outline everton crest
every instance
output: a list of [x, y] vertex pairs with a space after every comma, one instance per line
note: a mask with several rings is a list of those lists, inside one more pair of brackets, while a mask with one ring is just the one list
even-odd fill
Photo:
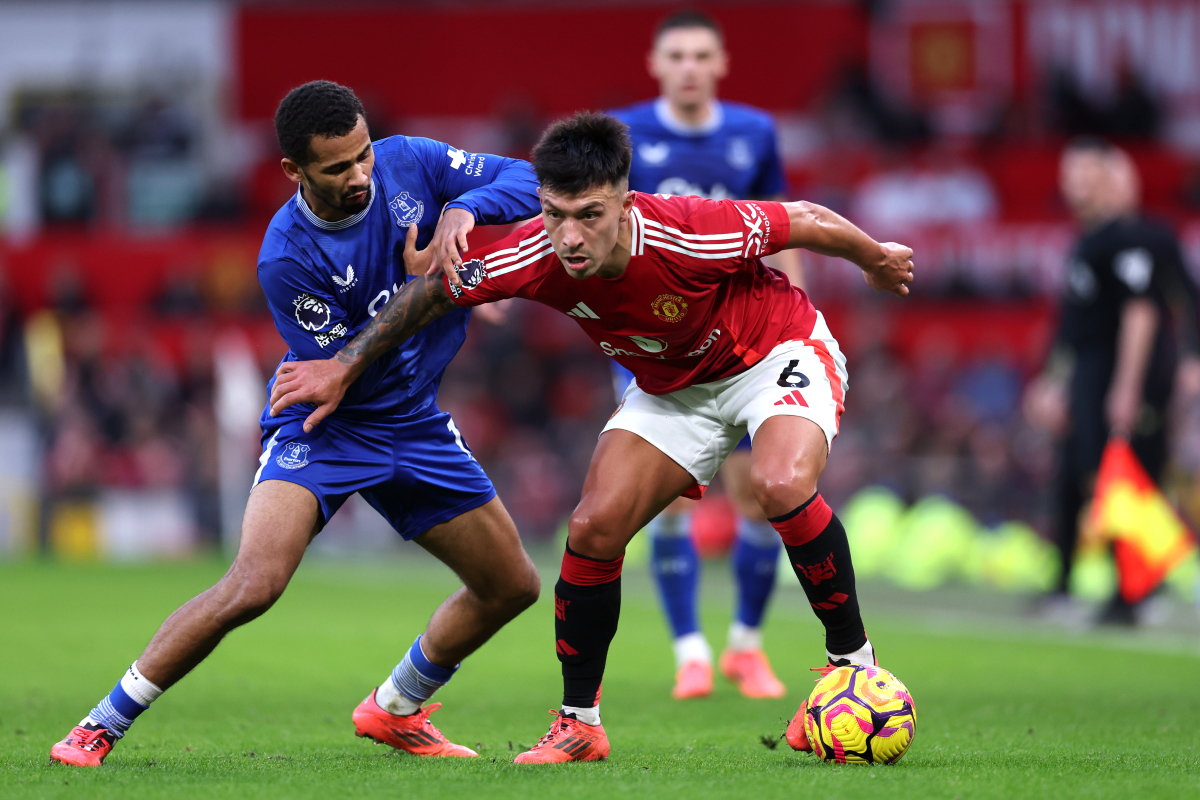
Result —
[[308, 454], [311, 448], [308, 444], [294, 443], [290, 443], [285, 446], [283, 451], [276, 459], [278, 465], [285, 469], [292, 470], [301, 468], [308, 464]]
[[423, 216], [424, 206], [422, 201], [411, 196], [409, 192], [402, 191], [390, 200], [389, 207], [393, 213], [398, 226], [403, 229], [411, 225], [419, 223]]

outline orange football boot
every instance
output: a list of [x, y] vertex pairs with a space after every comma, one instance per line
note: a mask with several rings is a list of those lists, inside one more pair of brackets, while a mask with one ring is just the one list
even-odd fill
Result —
[[380, 744], [386, 744], [414, 755], [430, 757], [473, 757], [478, 755], [475, 751], [447, 740], [440, 730], [429, 721], [429, 715], [441, 708], [441, 703], [433, 703], [423, 707], [414, 714], [403, 716], [391, 714], [376, 703], [374, 690], [355, 710], [352, 716], [357, 736], [371, 739]]
[[516, 757], [514, 763], [531, 764], [558, 763], [572, 761], [595, 761], [607, 759], [610, 753], [610, 744], [602, 725], [588, 725], [573, 718], [563, 716], [560, 711], [550, 710], [550, 714], [557, 717], [549, 731], [534, 747]]
[[52, 760], [63, 764], [80, 767], [99, 767], [113, 748], [118, 738], [107, 728], [92, 723], [76, 725], [65, 739], [52, 746], [50, 753]]
[[726, 648], [719, 659], [719, 669], [727, 679], [737, 685], [743, 696], [753, 699], [771, 698], [776, 699], [785, 696], [786, 688], [776, 677], [764, 652], [760, 649], [737, 651]]
[[713, 692], [713, 675], [712, 666], [707, 661], [693, 660], [684, 663], [677, 672], [675, 685], [671, 693], [675, 699], [688, 699], [706, 697]]

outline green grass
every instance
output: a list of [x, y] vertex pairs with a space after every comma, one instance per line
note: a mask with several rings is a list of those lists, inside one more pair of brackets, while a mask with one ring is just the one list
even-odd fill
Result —
[[[608, 663], [603, 709], [614, 752], [608, 763], [517, 768], [510, 757], [545, 732], [560, 691], [549, 603], [554, 567], [546, 568], [544, 598], [473, 657], [438, 697], [447, 706], [433, 718], [451, 738], [479, 749], [482, 759], [425, 761], [353, 737], [349, 712], [386, 673], [455, 582], [450, 572], [410, 548], [369, 564], [317, 561], [305, 564], [281, 601], [266, 616], [229, 637], [209, 660], [154, 705], [98, 771], [48, 764], [48, 749], [112, 686], [167, 613], [218, 578], [224, 566], [216, 562], [130, 567], [0, 563], [0, 795], [6, 798], [85, 797], [532, 797], [537, 796], [827, 798], [1200, 797], [1200, 645], [1189, 633], [1073, 634], [1022, 624], [1010, 599], [960, 590], [919, 596], [873, 586], [864, 590], [865, 616], [885, 664], [909, 685], [919, 712], [918, 734], [908, 755], [893, 767], [835, 767], [760, 740], [778, 736], [811, 683], [807, 668], [822, 661], [821, 634], [798, 589], [789, 580], [777, 600], [767, 632], [768, 649], [791, 694], [783, 701], [747, 701], [722, 682], [711, 699], [678, 704], [669, 698], [673, 661], [644, 569], [627, 572], [624, 617]], [[705, 626], [715, 644], [728, 622], [729, 586], [721, 565], [707, 566]]]

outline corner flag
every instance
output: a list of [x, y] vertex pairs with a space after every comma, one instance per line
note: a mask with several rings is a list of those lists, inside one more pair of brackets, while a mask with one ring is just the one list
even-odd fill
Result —
[[1184, 559], [1195, 545], [1195, 536], [1148, 475], [1128, 443], [1120, 439], [1112, 439], [1106, 446], [1099, 469], [1090, 516], [1090, 525], [1113, 543], [1121, 596], [1128, 602], [1136, 603], [1148, 596], [1174, 567]]

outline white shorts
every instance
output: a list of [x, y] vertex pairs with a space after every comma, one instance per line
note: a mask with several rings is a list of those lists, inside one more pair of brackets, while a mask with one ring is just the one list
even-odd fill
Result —
[[844, 357], [819, 311], [811, 338], [779, 343], [758, 364], [735, 376], [657, 396], [644, 392], [634, 382], [627, 388], [618, 408], [601, 433], [620, 428], [634, 433], [659, 449], [691, 474], [699, 485], [684, 496], [699, 497], [730, 453], [747, 433], [753, 438], [760, 425], [769, 417], [782, 415], [808, 418], [823, 429], [829, 448], [837, 433], [848, 383]]

